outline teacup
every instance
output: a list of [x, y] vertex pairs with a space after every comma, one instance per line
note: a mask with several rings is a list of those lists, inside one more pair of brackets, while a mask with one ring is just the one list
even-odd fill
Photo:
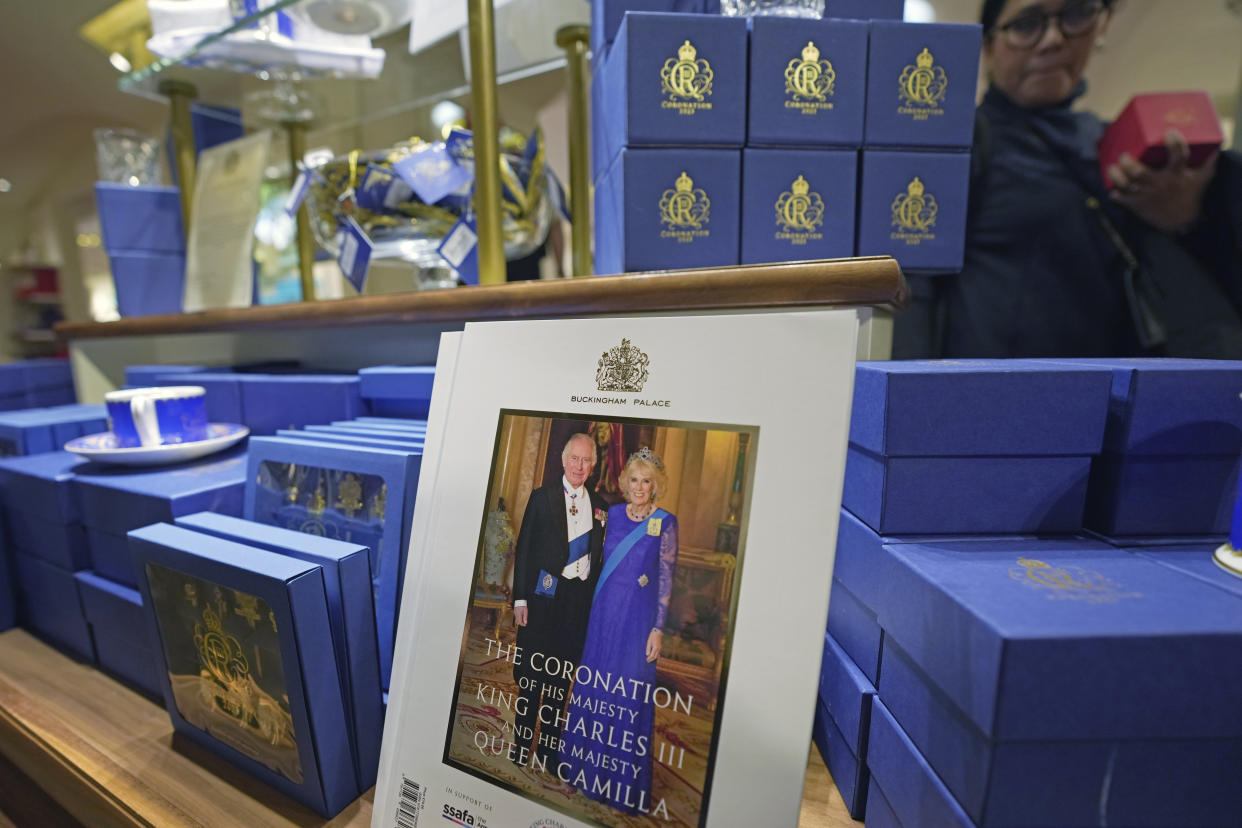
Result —
[[171, 386], [127, 389], [105, 393], [105, 398], [111, 429], [119, 448], [144, 447], [200, 441], [207, 438], [208, 430], [205, 389], [200, 386]]

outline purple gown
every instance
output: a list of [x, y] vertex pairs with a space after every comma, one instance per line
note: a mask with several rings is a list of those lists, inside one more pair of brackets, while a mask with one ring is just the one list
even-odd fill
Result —
[[[657, 663], [646, 661], [646, 646], [651, 629], [663, 629], [670, 599], [677, 552], [677, 518], [659, 508], [647, 519], [637, 522], [628, 518], [624, 503], [609, 508], [600, 579], [591, 608], [579, 677], [586, 677], [584, 667], [605, 681], [576, 682], [567, 708], [569, 719], [560, 756], [562, 775], [586, 796], [631, 814], [651, 807], [654, 704], [645, 686], [655, 689]], [[637, 528], [637, 538], [619, 563], [609, 564]], [[649, 523], [658, 517], [660, 521], [658, 535]], [[616, 691], [617, 680], [624, 679], [625, 691]], [[629, 711], [620, 714], [611, 704]]]

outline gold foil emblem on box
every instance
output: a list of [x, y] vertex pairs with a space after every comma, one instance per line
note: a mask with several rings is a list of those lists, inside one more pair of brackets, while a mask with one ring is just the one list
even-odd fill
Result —
[[822, 239], [822, 233], [815, 230], [823, 224], [825, 207], [822, 197], [817, 193], [810, 190], [810, 185], [800, 173], [788, 191], [783, 192], [778, 198], [775, 204], [776, 222], [780, 229], [775, 234], [775, 239], [788, 240], [794, 245], [804, 245], [810, 240]]
[[710, 220], [710, 201], [704, 189], [695, 187], [692, 179], [683, 171], [676, 181], [674, 189], [665, 189], [659, 202], [660, 220], [662, 225], [668, 225], [661, 232], [661, 238], [672, 238], [681, 243], [693, 242], [696, 238], [707, 237], [710, 233], [706, 226]]
[[1078, 567], [1055, 567], [1047, 562], [1019, 557], [1017, 567], [1011, 567], [1008, 572], [1010, 577], [1028, 587], [1045, 593], [1050, 600], [1078, 600], [1101, 604], [1118, 603], [1121, 599], [1141, 597], [1139, 593], [1126, 593], [1121, 585], [1101, 574]]
[[714, 73], [708, 60], [697, 57], [697, 50], [687, 39], [678, 50], [677, 57], [666, 60], [661, 71], [662, 90], [668, 99], [661, 102], [662, 108], [671, 109], [682, 115], [691, 115], [700, 110], [711, 110], [712, 104], [708, 99], [712, 93]]
[[784, 73], [786, 96], [785, 107], [789, 109], [798, 109], [803, 114], [812, 115], [821, 110], [833, 109], [834, 104], [827, 99], [834, 94], [836, 74], [831, 62], [826, 59], [821, 58], [819, 49], [811, 41], [802, 49], [801, 56], [790, 61]]
[[943, 68], [934, 64], [934, 55], [925, 47], [916, 58], [915, 65], [906, 65], [898, 80], [899, 98], [903, 103], [897, 110], [899, 114], [911, 115], [916, 122], [945, 114], [940, 106], [946, 97], [948, 84], [947, 76]]
[[905, 193], [900, 193], [892, 203], [892, 225], [899, 229], [891, 233], [891, 239], [904, 241], [909, 245], [916, 245], [925, 240], [935, 240], [935, 234], [929, 231], [935, 224], [938, 211], [938, 206], [934, 196], [926, 192], [922, 181], [916, 176], [910, 182]]

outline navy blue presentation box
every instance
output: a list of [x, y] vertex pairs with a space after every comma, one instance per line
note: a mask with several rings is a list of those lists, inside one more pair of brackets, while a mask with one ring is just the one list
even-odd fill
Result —
[[624, 149], [595, 188], [596, 232], [596, 273], [609, 274], [637, 271], [735, 265], [739, 263], [741, 150], [673, 148], [669, 149]]
[[271, 435], [281, 428], [296, 428], [315, 423], [325, 423], [335, 419], [348, 418], [366, 413], [360, 394], [360, 378], [356, 375], [250, 375], [241, 385], [244, 422], [254, 434]]
[[384, 718], [374, 607], [371, 592], [369, 548], [208, 512], [203, 512], [177, 519], [178, 526], [293, 557], [322, 567], [338, 672], [344, 694], [359, 790], [367, 790], [376, 783]]
[[12, 508], [6, 504], [3, 510], [8, 541], [13, 548], [67, 570], [77, 570], [86, 568], [90, 561], [86, 534], [82, 525], [78, 523], [64, 523]]
[[[875, 687], [837, 642], [829, 634], [825, 639], [819, 687], [815, 740], [852, 817], [859, 820], [864, 816], [868, 778], [865, 762], [871, 705]], [[828, 720], [821, 724], [821, 713]]]
[[849, 814], [855, 820], [863, 819], [866, 808], [866, 797], [869, 778], [869, 773], [865, 762], [849, 750], [844, 737], [828, 712], [821, 697], [817, 702], [813, 722], [812, 741], [822, 758]]
[[74, 574], [85, 618], [89, 626], [99, 665], [101, 669], [138, 687], [158, 698], [162, 697], [159, 665], [162, 661], [143, 612], [141, 595], [136, 589], [114, 582], [88, 571], [80, 571]]
[[71, 405], [76, 402], [76, 396], [73, 386], [68, 385], [51, 388], [28, 389], [26, 393], [26, 400], [29, 407], [53, 407]]
[[19, 366], [26, 390], [51, 389], [74, 385], [70, 362], [66, 359], [56, 358], [44, 358], [22, 360], [14, 364]]
[[67, 404], [48, 408], [36, 408], [0, 413], [0, 457], [28, 455], [60, 450], [65, 443], [77, 437], [107, 430], [107, 415], [103, 406]]
[[904, 271], [919, 273], [957, 273], [962, 269], [967, 211], [970, 155], [964, 153], [891, 151], [865, 149], [862, 154], [857, 239], [858, 256], [889, 255], [896, 258]]
[[382, 685], [387, 688], [391, 671], [401, 572], [409, 535], [409, 526], [422, 456], [413, 450], [393, 450], [279, 437], [259, 437], [251, 440], [243, 517], [250, 520], [369, 547]]
[[149, 628], [155, 630], [165, 665], [161, 680], [165, 703], [176, 730], [330, 819], [359, 795], [346, 719], [344, 699], [337, 671], [322, 566], [166, 524], [154, 524], [129, 533]]
[[905, 0], [826, 0], [825, 5], [824, 18], [871, 20], [887, 19], [892, 20], [902, 20], [904, 13]]
[[627, 13], [606, 59], [599, 63], [593, 82], [598, 92], [595, 99], [601, 108], [591, 113], [598, 126], [595, 135], [602, 143], [601, 166], [613, 164], [622, 147], [655, 146], [711, 146], [740, 148], [746, 141], [747, 75], [747, 27], [745, 18], [690, 14]]
[[855, 194], [857, 170], [857, 152], [844, 150], [748, 149], [743, 150], [742, 221], [740, 260], [742, 264], [850, 257], [853, 250], [855, 226]]
[[601, 60], [615, 39], [626, 12], [661, 12], [687, 14], [719, 13], [719, 0], [644, 0], [591, 0], [591, 44], [592, 60], [597, 63]]
[[6, 511], [17, 512], [62, 525], [82, 523], [79, 503], [72, 487], [76, 470], [90, 466], [83, 458], [63, 450], [34, 455], [0, 459], [0, 500], [4, 503]]
[[1184, 575], [1190, 576], [1237, 596], [1242, 600], [1242, 579], [1216, 564], [1213, 558], [1213, 553], [1219, 544], [1199, 544], [1177, 544], [1166, 546], [1147, 546], [1129, 549], [1130, 551], [1175, 570]]
[[435, 374], [435, 366], [376, 366], [362, 369], [357, 373], [360, 379], [360, 393], [371, 413], [399, 417], [423, 418], [427, 416]]
[[857, 147], [862, 145], [866, 87], [868, 24], [841, 20], [828, 21], [758, 16], [751, 18], [748, 129], [746, 146]]
[[127, 536], [122, 533], [91, 528], [86, 528], [85, 534], [89, 558], [89, 566], [91, 570], [109, 579], [131, 587], [137, 587], [137, 577], [133, 570]]
[[14, 550], [11, 562], [13, 566], [22, 613], [23, 625], [52, 641], [87, 662], [95, 662], [95, 654], [89, 627], [83, 613], [73, 572]]
[[864, 142], [867, 147], [908, 147], [954, 149], [968, 149], [972, 144], [982, 31], [978, 24], [922, 24], [883, 20], [870, 23], [866, 118]]
[[883, 632], [873, 605], [867, 604], [840, 580], [834, 576], [831, 587], [827, 631], [828, 635], [834, 638], [873, 684], [879, 681], [882, 650]]
[[[867, 799], [866, 828], [977, 828], [888, 709], [882, 696], [874, 700], [870, 731], [868, 763], [871, 775]], [[1041, 784], [1029, 784], [1030, 788], [1039, 790], [1047, 798], [1050, 791]], [[1023, 821], [1022, 826], [1038, 824]]]

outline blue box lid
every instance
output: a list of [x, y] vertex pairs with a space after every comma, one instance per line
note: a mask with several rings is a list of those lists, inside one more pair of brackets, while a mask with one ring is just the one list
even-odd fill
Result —
[[67, 523], [34, 514], [5, 501], [0, 506], [5, 519], [0, 529], [0, 548], [6, 539], [11, 548], [40, 559], [64, 569], [73, 571], [88, 568], [90, 560], [86, 535], [83, 527], [77, 523]]
[[245, 448], [237, 448], [223, 454], [215, 455], [197, 461], [152, 469], [102, 466], [94, 463], [77, 468], [73, 483], [81, 505], [81, 519], [86, 526], [115, 534], [123, 534], [138, 527], [162, 521], [170, 522], [177, 516], [205, 510], [234, 515], [240, 515], [247, 465]]
[[254, 434], [265, 435], [274, 434], [278, 428], [295, 428], [314, 423], [325, 423], [334, 419], [352, 417], [363, 413], [364, 408], [359, 394], [360, 378], [356, 375], [249, 375], [241, 385], [244, 422]]
[[840, 581], [834, 578], [831, 587], [827, 626], [827, 633], [837, 641], [873, 685], [879, 680], [884, 634], [874, 611], [865, 605]]
[[868, 24], [838, 20], [829, 22], [803, 19], [757, 16], [750, 19], [750, 61], [747, 147], [773, 145], [858, 147], [862, 144], [866, 86]]
[[375, 366], [358, 370], [361, 396], [366, 399], [381, 398], [404, 399], [429, 402], [435, 377], [435, 366]]
[[1121, 359], [1085, 359], [1043, 360], [1055, 365], [1096, 366], [1112, 372], [1111, 398], [1105, 449], [1134, 454], [1242, 454], [1242, 361], [1196, 359], [1125, 358]]
[[921, 23], [884, 20], [870, 23], [865, 143], [869, 147], [967, 148], [972, 145], [982, 30], [979, 24]]
[[388, 436], [385, 432], [378, 435], [350, 429], [329, 430], [333, 427], [322, 427], [312, 431], [309, 426], [306, 431], [282, 429], [277, 431], [275, 436], [315, 442], [338, 443], [421, 453], [424, 443], [423, 439], [407, 436]]
[[743, 264], [850, 257], [853, 251], [855, 223], [855, 185], [857, 173], [857, 152], [848, 150], [748, 149], [743, 151], [743, 174], [740, 260]]
[[27, 456], [0, 459], [0, 496], [8, 508], [16, 508], [45, 519], [67, 523], [81, 523], [81, 513], [76, 493], [71, 484], [76, 470], [89, 464], [82, 458], [63, 450]]
[[209, 423], [245, 424], [245, 410], [243, 406], [242, 383], [248, 381], [249, 375], [212, 371], [204, 372], [155, 374], [146, 380], [155, 386], [175, 386], [186, 385], [203, 387], [206, 392], [207, 415]]
[[1242, 736], [1242, 710], [1229, 701], [1242, 678], [1242, 606], [1234, 596], [1137, 555], [1093, 541], [1076, 540], [961, 541], [881, 546], [885, 590], [878, 617], [886, 632], [987, 737], [999, 740], [1218, 738]]
[[866, 759], [866, 736], [869, 725], [871, 699], [876, 694], [876, 688], [854, 661], [830, 635], [826, 635], [821, 666], [819, 686], [819, 699], [839, 729], [852, 753]]
[[337, 658], [337, 666], [349, 715], [350, 734], [355, 748], [355, 766], [360, 791], [374, 786], [377, 777], [384, 712], [381, 696], [380, 673], [368, 547], [361, 546], [208, 512], [177, 518], [176, 525], [229, 540], [235, 540], [322, 566]]
[[[136, 571], [145, 574], [139, 581], [149, 628], [155, 630], [167, 668], [163, 677], [165, 704], [177, 730], [330, 819], [358, 795], [340, 683], [338, 678], [321, 566], [162, 523], [135, 530], [129, 536]], [[223, 711], [192, 702], [216, 684], [198, 675], [210, 667], [193, 648], [195, 636], [201, 628], [218, 628], [221, 648], [242, 649], [238, 635], [270, 655], [262, 664], [250, 664], [249, 677], [252, 691], [277, 700], [287, 696], [287, 733], [277, 730], [268, 757], [279, 771], [233, 745], [259, 748], [256, 729], [236, 726]], [[277, 702], [264, 718], [279, 728], [281, 705]], [[215, 592], [215, 604], [237, 603], [233, 613], [226, 605], [212, 613], [211, 594]], [[232, 732], [230, 741], [212, 735], [211, 728]], [[280, 669], [270, 663], [273, 649]], [[270, 613], [258, 613], [262, 601]]]
[[905, 272], [959, 273], [963, 263], [967, 213], [970, 155], [960, 152], [920, 152], [865, 149], [862, 155], [862, 173], [860, 178], [857, 252], [858, 256], [889, 255], [897, 259]]
[[162, 660], [158, 655], [158, 643], [152, 640], [152, 631], [148, 629], [140, 592], [136, 589], [116, 583], [89, 571], [75, 572], [79, 595], [87, 622], [90, 626], [100, 668], [132, 684], [162, 701], [160, 667]]
[[856, 369], [849, 441], [875, 454], [888, 456], [1055, 455], [1089, 455], [1098, 453], [1103, 442], [1111, 378], [1105, 371], [1087, 366], [1050, 367], [1040, 362], [1020, 360], [859, 362]]
[[1185, 543], [1168, 546], [1153, 546], [1131, 547], [1130, 551], [1237, 596], [1242, 598], [1242, 578], [1227, 571], [1213, 560], [1213, 554], [1220, 543]]
[[219, 366], [166, 364], [168, 365], [136, 365], [126, 366], [124, 375], [126, 386], [137, 387], [166, 384], [158, 381], [160, 375], [169, 374], [211, 373], [228, 373], [228, 368]]

